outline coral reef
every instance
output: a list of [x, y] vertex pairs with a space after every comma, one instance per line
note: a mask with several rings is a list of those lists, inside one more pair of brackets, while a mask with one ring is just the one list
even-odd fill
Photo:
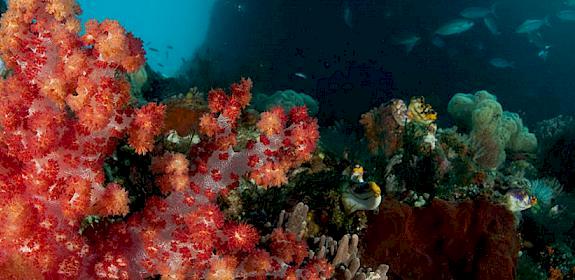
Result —
[[382, 262], [390, 265], [390, 274], [406, 279], [514, 279], [519, 243], [514, 225], [514, 216], [503, 207], [482, 199], [455, 204], [437, 199], [433, 200], [429, 206], [422, 209], [412, 208], [395, 200], [387, 199], [381, 204], [380, 215], [371, 215], [368, 228], [363, 239], [362, 263], [372, 265]]
[[[287, 181], [286, 172], [309, 160], [318, 140], [318, 126], [303, 107], [294, 107], [287, 113], [279, 108], [263, 114], [257, 124], [259, 137], [252, 139], [241, 148], [237, 148], [237, 124], [241, 113], [250, 101], [252, 84], [248, 78], [232, 85], [228, 95], [223, 89], [210, 90], [208, 110], [199, 120], [200, 142], [184, 153], [174, 152], [156, 145], [155, 138], [161, 133], [165, 107], [151, 102], [137, 109], [130, 104], [130, 85], [126, 74], [141, 69], [145, 59], [141, 43], [114, 21], [87, 21], [84, 36], [79, 36], [78, 6], [72, 1], [11, 1], [8, 10], [1, 19], [0, 55], [14, 73], [1, 81], [0, 188], [0, 221], [10, 226], [0, 230], [0, 275], [7, 278], [48, 279], [137, 279], [156, 276], [178, 279], [227, 279], [250, 276], [301, 277], [329, 277], [332, 269], [324, 259], [308, 259], [306, 244], [278, 230], [269, 244], [258, 247], [260, 235], [253, 225], [226, 220], [215, 202], [216, 196], [238, 187], [240, 178], [245, 176], [261, 187], [279, 186]], [[131, 154], [133, 160], [144, 159], [133, 171], [145, 173], [141, 166], [149, 163], [153, 176], [144, 174], [142, 182], [154, 182], [161, 194], [138, 197], [145, 199], [140, 211], [129, 213], [130, 195], [118, 179], [127, 177], [135, 188], [139, 180], [131, 176], [116, 177], [128, 169], [109, 166], [121, 162], [113, 157]], [[279, 248], [303, 248], [292, 255]], [[129, 143], [131, 153], [124, 153], [122, 143]]]
[[[387, 265], [379, 264], [376, 269], [361, 267], [360, 257], [358, 247], [359, 241], [359, 237], [356, 233], [352, 235], [346, 234], [338, 241], [334, 240], [332, 237], [324, 235], [319, 237], [315, 237], [313, 242], [314, 250], [310, 251], [311, 258], [326, 259], [330, 260], [330, 264], [335, 268], [339, 268], [334, 275], [334, 279], [358, 280], [362, 279], [387, 280], [386, 274], [389, 268]], [[290, 213], [282, 209], [276, 228], [295, 235], [297, 239], [305, 238], [306, 234], [309, 207], [303, 203], [299, 202]]]
[[[145, 64], [142, 42], [113, 21], [88, 21], [82, 33], [78, 17], [80, 9], [73, 0], [13, 1], [0, 21], [0, 56], [7, 67], [0, 80], [0, 224], [0, 279], [224, 279], [512, 279], [519, 277], [574, 279], [575, 197], [572, 192], [574, 118], [560, 117], [540, 123], [534, 136], [515, 113], [505, 112], [495, 96], [485, 91], [453, 96], [447, 109], [459, 127], [438, 128], [438, 115], [422, 96], [412, 97], [408, 103], [395, 98], [362, 115], [360, 121], [347, 124], [340, 121], [322, 130], [321, 144], [318, 121], [313, 116], [329, 116], [311, 96], [291, 90], [278, 91], [269, 96], [261, 94], [252, 99], [253, 81], [244, 77], [226, 90], [215, 86], [206, 95], [197, 88], [182, 87], [186, 79], [162, 77]], [[353, 85], [346, 82], [367, 75], [369, 69], [350, 69], [350, 78], [339, 72], [323, 80], [348, 93]], [[215, 76], [213, 65], [223, 63], [198, 56], [198, 76], [204, 76], [204, 86], [231, 78]], [[313, 78], [298, 72], [299, 82], [309, 83]], [[380, 98], [357, 101], [380, 104]], [[259, 65], [260, 75], [268, 75], [266, 67]]]
[[537, 138], [525, 127], [517, 114], [504, 111], [495, 96], [485, 91], [479, 91], [474, 94], [470, 94], [458, 93], [451, 99], [448, 105], [448, 112], [454, 118], [458, 125], [469, 130], [475, 155], [474, 159], [482, 168], [496, 168], [504, 162], [506, 157], [506, 150], [510, 152], [519, 152], [534, 153], [537, 148]]
[[575, 120], [570, 116], [559, 116], [551, 119], [543, 121], [537, 124], [537, 129], [535, 132], [540, 142], [538, 153], [538, 167], [543, 176], [548, 176], [557, 178], [563, 184], [567, 190], [572, 190], [575, 185], [575, 158], [573, 155], [575, 144]]

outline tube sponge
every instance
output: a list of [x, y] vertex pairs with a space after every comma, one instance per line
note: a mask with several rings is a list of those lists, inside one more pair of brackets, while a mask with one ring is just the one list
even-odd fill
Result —
[[475, 160], [481, 167], [488, 168], [497, 168], [506, 158], [506, 151], [515, 152], [525, 152], [532, 153], [536, 151], [537, 147], [537, 140], [534, 134], [530, 132], [523, 124], [521, 119], [518, 114], [504, 111], [495, 96], [486, 91], [482, 90], [472, 94], [458, 93], [451, 99], [448, 105], [448, 113], [452, 116], [456, 123], [462, 127], [469, 129], [470, 133], [472, 147], [476, 153]]

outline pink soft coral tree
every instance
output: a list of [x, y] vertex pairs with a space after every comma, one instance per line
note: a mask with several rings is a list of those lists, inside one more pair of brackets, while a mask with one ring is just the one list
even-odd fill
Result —
[[[260, 238], [258, 231], [252, 226], [247, 224], [225, 221], [223, 215], [215, 203], [216, 194], [237, 187], [240, 177], [246, 176], [262, 187], [278, 186], [286, 180], [286, 172], [309, 158], [319, 137], [316, 121], [308, 116], [305, 108], [294, 108], [287, 114], [278, 108], [264, 114], [258, 124], [261, 136], [256, 140], [252, 140], [240, 148], [237, 144], [236, 125], [242, 109], [250, 102], [252, 82], [248, 79], [242, 79], [240, 83], [232, 84], [230, 96], [221, 89], [213, 89], [208, 96], [210, 111], [202, 117], [200, 127], [204, 136], [201, 142], [193, 147], [188, 155], [168, 152], [153, 159], [152, 167], [161, 190], [167, 195], [165, 199], [155, 198], [148, 200], [144, 210], [131, 216], [127, 223], [113, 225], [106, 234], [109, 238], [98, 246], [111, 253], [110, 248], [120, 248], [110, 259], [131, 260], [124, 268], [126, 275], [148, 275], [159, 274], [177, 279], [230, 279], [250, 277], [256, 279], [264, 279], [269, 276], [283, 278], [292, 275], [296, 276], [312, 275], [318, 277], [328, 277], [332, 269], [325, 260], [310, 260], [306, 264], [288, 259], [278, 250], [269, 253], [256, 248]], [[271, 244], [284, 244], [299, 245], [307, 255], [307, 247], [304, 243], [278, 234]], [[280, 121], [272, 123], [278, 129], [267, 130], [267, 114], [271, 114]], [[112, 277], [109, 273], [118, 271], [103, 269], [101, 274]]]
[[[124, 74], [135, 71], [144, 64], [144, 54], [140, 41], [127, 32], [115, 21], [87, 22], [84, 36], [79, 36], [80, 25], [76, 16], [81, 11], [73, 0], [12, 0], [0, 23], [0, 56], [13, 73], [0, 80], [0, 224], [0, 276], [9, 279], [138, 279], [159, 274], [167, 278], [181, 279], [186, 278], [230, 279], [237, 277], [329, 276], [331, 267], [323, 260], [297, 261], [283, 260], [279, 251], [266, 252], [256, 247], [260, 234], [250, 225], [226, 221], [213, 200], [221, 191], [236, 187], [240, 177], [246, 175], [261, 187], [277, 186], [287, 181], [286, 172], [308, 159], [318, 139], [317, 123], [307, 115], [305, 108], [296, 108], [287, 113], [278, 108], [264, 114], [258, 126], [262, 135], [241, 149], [236, 146], [236, 124], [241, 111], [250, 101], [251, 81], [245, 79], [231, 87], [231, 96], [219, 89], [211, 91], [209, 98], [211, 112], [203, 117], [201, 128], [205, 139], [187, 155], [169, 152], [154, 158], [151, 168], [165, 198], [155, 197], [148, 200], [144, 209], [123, 221], [80, 234], [81, 222], [87, 215], [126, 215], [129, 210], [127, 192], [115, 182], [104, 187], [103, 160], [112, 154], [119, 138], [125, 137], [138, 154], [153, 150], [153, 140], [160, 131], [164, 107], [152, 103], [136, 110], [129, 105], [130, 87]], [[273, 243], [300, 242], [276, 234]]]

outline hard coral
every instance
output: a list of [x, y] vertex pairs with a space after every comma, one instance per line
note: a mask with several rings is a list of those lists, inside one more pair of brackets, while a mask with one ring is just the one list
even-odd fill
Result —
[[514, 279], [519, 247], [518, 235], [514, 225], [514, 216], [503, 207], [482, 199], [455, 204], [435, 199], [430, 206], [422, 209], [413, 208], [394, 200], [388, 199], [382, 203], [379, 215], [371, 216], [365, 237], [364, 258], [364, 263], [375, 265], [383, 262], [389, 264], [392, 273], [404, 279]]

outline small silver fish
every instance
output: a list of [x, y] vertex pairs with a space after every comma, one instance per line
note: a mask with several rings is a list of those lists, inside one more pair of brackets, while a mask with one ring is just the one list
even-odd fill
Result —
[[557, 16], [558, 18], [563, 21], [575, 21], [575, 10], [565, 10], [557, 12]]
[[406, 48], [406, 52], [408, 55], [419, 42], [420, 42], [421, 38], [420, 36], [413, 34], [405, 34], [400, 36], [396, 37], [392, 40], [395, 45], [402, 45]]
[[481, 7], [468, 7], [460, 12], [460, 15], [465, 18], [470, 19], [479, 19], [484, 18], [489, 15], [491, 14], [491, 10], [487, 8]]
[[435, 32], [435, 34], [446, 36], [462, 33], [470, 29], [474, 26], [474, 22], [472, 20], [468, 19], [457, 19], [450, 21], [439, 27]]
[[353, 21], [352, 12], [349, 4], [346, 0], [344, 3], [343, 12], [343, 19], [346, 25], [350, 28], [354, 27], [353, 26]]
[[304, 79], [307, 79], [307, 75], [303, 74], [305, 73], [298, 72], [293, 74], [295, 75], [294, 76]]
[[543, 19], [529, 19], [524, 21], [521, 25], [516, 28], [516, 33], [529, 33], [534, 32], [540, 29], [543, 25], [547, 25], [550, 26], [550, 24], [548, 20], [548, 16]]
[[489, 62], [491, 65], [497, 68], [503, 68], [501, 69], [508, 68], [515, 68], [514, 63], [515, 62], [511, 62], [503, 58], [492, 58]]
[[490, 16], [487, 16], [483, 18], [483, 22], [487, 29], [494, 35], [500, 35], [501, 33], [498, 29], [496, 22], [494, 17]]
[[547, 61], [546, 60], [548, 56], [550, 47], [551, 47], [550, 45], [546, 45], [543, 49], [538, 52], [538, 57], [540, 57], [543, 61]]

